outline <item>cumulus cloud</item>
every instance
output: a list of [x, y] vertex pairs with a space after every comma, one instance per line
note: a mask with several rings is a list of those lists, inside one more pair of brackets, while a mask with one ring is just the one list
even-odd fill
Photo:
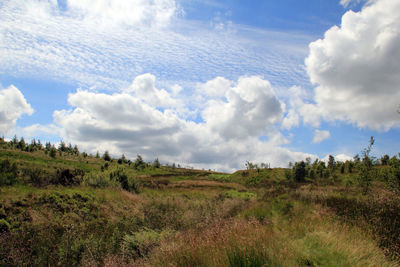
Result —
[[[348, 160], [353, 160], [353, 157], [350, 156], [345, 154], [336, 154], [338, 155], [334, 155], [335, 161], [339, 161], [344, 162]], [[329, 155], [327, 155], [321, 160], [327, 162], [329, 161]]]
[[313, 126], [314, 127], [319, 127], [321, 119], [320, 120], [320, 115], [315, 105], [311, 103], [309, 94], [302, 88], [298, 86], [292, 86], [288, 91], [289, 96], [288, 99], [288, 105], [289, 109], [282, 122], [281, 128], [290, 130], [289, 129], [299, 126], [301, 119], [305, 123]]
[[257, 76], [250, 77], [241, 77], [236, 86], [227, 90], [225, 94], [227, 100], [212, 100], [208, 102], [207, 108], [201, 113], [208, 127], [214, 131], [219, 133], [219, 135], [225, 139], [238, 138], [242, 138], [250, 136], [257, 136], [265, 132], [266, 128], [272, 125], [280, 120], [283, 114], [283, 105], [276, 96], [272, 87], [269, 82]]
[[219, 98], [224, 96], [226, 92], [230, 89], [232, 82], [229, 80], [223, 77], [217, 77], [205, 83], [201, 84], [198, 85], [198, 90], [200, 93], [213, 98]]
[[313, 139], [313, 143], [320, 143], [325, 140], [329, 138], [330, 138], [330, 132], [326, 130], [317, 130], [319, 129], [315, 130], [315, 134]]
[[5, 134], [15, 127], [17, 119], [21, 117], [24, 114], [31, 115], [34, 111], [23, 95], [15, 86], [12, 85], [5, 89], [0, 89], [0, 133]]
[[[135, 157], [138, 152], [148, 160], [153, 160], [156, 156], [163, 162], [187, 164], [200, 168], [210, 168], [222, 170], [231, 170], [242, 167], [246, 160], [257, 162], [269, 162], [273, 166], [284, 166], [290, 161], [299, 160], [311, 155], [293, 151], [279, 146], [288, 142], [285, 137], [276, 130], [274, 123], [278, 122], [282, 115], [282, 105], [276, 97], [269, 82], [259, 77], [241, 77], [237, 83], [230, 81], [233, 86], [227, 89], [225, 100], [209, 100], [203, 113], [203, 122], [196, 122], [184, 119], [173, 105], [162, 109], [158, 108], [157, 101], [151, 101], [161, 91], [154, 87], [155, 77], [149, 74], [145, 74], [135, 78], [131, 86], [115, 94], [107, 94], [83, 90], [70, 94], [68, 99], [71, 109], [55, 111], [53, 115], [55, 123], [60, 127], [61, 135], [64, 140], [77, 144], [84, 149], [91, 152], [108, 150], [115, 155], [124, 154], [130, 157]], [[165, 98], [173, 101], [178, 101], [173, 95], [164, 90]], [[259, 135], [269, 136], [268, 141], [260, 141]]]
[[148, 73], [146, 74], [140, 75], [136, 77], [130, 87], [129, 87], [123, 91], [128, 92], [133, 92], [137, 98], [154, 107], [176, 107], [180, 105], [180, 102], [176, 99], [171, 97], [171, 95], [164, 89], [157, 89], [155, 86], [155, 81], [156, 79], [154, 75]]
[[400, 81], [400, 33], [400, 1], [386, 0], [372, 1], [359, 12], [348, 11], [343, 15], [340, 27], [334, 26], [325, 33], [324, 38], [310, 44], [310, 52], [305, 61], [308, 73], [312, 83], [317, 85], [315, 92], [315, 112], [328, 121], [340, 120], [357, 125], [358, 127], [379, 130], [386, 130], [400, 126], [400, 120], [396, 111], [399, 103], [400, 95], [399, 85]]

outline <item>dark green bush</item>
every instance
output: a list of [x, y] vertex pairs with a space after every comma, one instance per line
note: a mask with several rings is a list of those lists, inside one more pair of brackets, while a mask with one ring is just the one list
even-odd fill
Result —
[[5, 185], [11, 185], [15, 183], [17, 179], [18, 171], [18, 169], [16, 163], [9, 163], [11, 162], [7, 159], [4, 160], [0, 162], [0, 186]]

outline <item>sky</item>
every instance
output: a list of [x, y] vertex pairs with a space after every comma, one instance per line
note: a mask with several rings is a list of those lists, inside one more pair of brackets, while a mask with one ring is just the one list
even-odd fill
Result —
[[0, 0], [0, 135], [10, 138], [15, 136], [57, 143], [61, 141], [78, 145], [81, 151], [92, 153], [108, 151], [115, 157], [126, 156], [133, 159], [140, 153], [148, 162], [158, 158], [164, 163], [223, 171], [243, 170], [245, 162], [268, 163], [275, 167], [285, 167], [291, 162], [302, 160], [307, 157], [323, 159], [332, 154], [338, 160], [350, 159], [366, 147], [372, 135], [376, 141], [372, 154], [378, 157], [384, 154], [395, 155], [400, 151], [400, 88], [400, 0], [283, 0], [277, 1], [195, 0]]

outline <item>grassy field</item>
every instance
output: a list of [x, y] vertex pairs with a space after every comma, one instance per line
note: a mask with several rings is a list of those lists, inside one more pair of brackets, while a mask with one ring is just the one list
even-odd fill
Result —
[[[53, 157], [41, 150], [27, 152], [4, 146], [0, 150], [0, 162], [9, 162], [16, 165], [16, 176], [12, 183], [0, 185], [0, 266], [398, 266], [400, 253], [400, 199], [397, 193], [388, 190], [382, 181], [374, 181], [370, 192], [365, 195], [355, 183], [349, 182], [355, 174], [339, 173], [333, 179], [307, 180], [300, 183], [287, 179], [287, 169], [259, 169], [240, 171], [230, 174], [155, 165], [114, 159], [109, 161], [91, 156], [62, 152]], [[4, 178], [11, 171], [11, 167], [3, 167]]]

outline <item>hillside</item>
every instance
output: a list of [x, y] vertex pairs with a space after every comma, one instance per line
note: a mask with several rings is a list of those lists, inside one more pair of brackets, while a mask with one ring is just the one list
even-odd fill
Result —
[[297, 162], [292, 169], [251, 168], [230, 174], [160, 165], [158, 161], [147, 163], [139, 156], [134, 160], [95, 156], [80, 152], [76, 147], [60, 145], [59, 149], [49, 145], [29, 144], [1, 140], [0, 157], [1, 172], [0, 183], [0, 266], [232, 266], [398, 266], [400, 253], [400, 199], [394, 187], [392, 175], [397, 169], [392, 165], [371, 167], [375, 174], [366, 191], [362, 183], [357, 183], [364, 166], [355, 164], [352, 171], [340, 163], [331, 168], [325, 167], [321, 176], [309, 174], [317, 165], [305, 165], [307, 172], [304, 179], [297, 180]]

